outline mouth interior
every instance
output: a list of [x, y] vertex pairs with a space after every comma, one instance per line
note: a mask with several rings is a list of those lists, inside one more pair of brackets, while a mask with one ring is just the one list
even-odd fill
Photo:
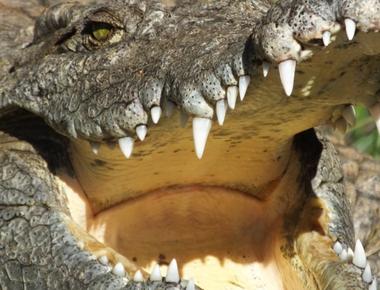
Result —
[[[97, 156], [93, 153], [88, 143], [80, 140], [73, 141], [70, 145], [71, 160], [78, 181], [76, 193], [69, 196], [70, 208], [74, 219], [88, 232], [99, 240], [134, 262], [136, 266], [149, 272], [156, 263], [160, 264], [164, 273], [168, 263], [173, 257], [178, 260], [182, 277], [186, 279], [193, 278], [203, 289], [303, 289], [300, 272], [307, 272], [292, 249], [302, 210], [311, 200], [309, 193], [299, 185], [303, 170], [299, 163], [299, 152], [294, 150], [293, 136], [308, 129], [327, 122], [341, 105], [353, 103], [372, 104], [374, 99], [373, 92], [378, 75], [373, 74], [376, 57], [363, 56], [363, 48], [358, 43], [342, 48], [337, 40], [337, 46], [332, 45], [313, 57], [313, 62], [301, 64], [298, 68], [296, 76], [296, 90], [293, 97], [285, 99], [277, 73], [274, 69], [269, 79], [251, 84], [244, 104], [238, 105], [237, 111], [229, 112], [224, 128], [214, 126], [208, 141], [204, 158], [198, 161], [194, 152], [190, 124], [185, 129], [172, 120], [177, 116], [161, 120], [158, 127], [150, 127], [147, 141], [136, 143], [133, 157], [126, 161], [119, 150], [102, 146]], [[321, 212], [303, 224], [304, 231], [317, 231], [326, 226], [317, 219], [325, 214]], [[368, 43], [365, 35], [357, 35], [367, 47], [368, 54], [376, 54]]]
[[[285, 253], [284, 248], [288, 248], [290, 232], [295, 231], [298, 216], [302, 206], [307, 200], [307, 194], [299, 185], [300, 172], [299, 155], [293, 148], [293, 136], [327, 117], [329, 113], [311, 110], [306, 104], [302, 105], [308, 113], [302, 123], [298, 121], [301, 101], [293, 100], [281, 101], [278, 97], [272, 102], [285, 102], [287, 106], [269, 106], [257, 112], [252, 111], [256, 104], [252, 87], [245, 102], [234, 112], [230, 112], [225, 127], [215, 127], [210, 134], [204, 157], [199, 161], [194, 154], [190, 125], [184, 128], [174, 121], [178, 116], [162, 120], [159, 127], [151, 128], [146, 142], [136, 142], [133, 157], [127, 161], [118, 148], [111, 149], [103, 145], [96, 156], [87, 142], [75, 141], [70, 146], [72, 163], [80, 184], [79, 188], [84, 188], [82, 207], [88, 209], [89, 214], [73, 218], [85, 223], [87, 231], [99, 240], [134, 262], [149, 274], [156, 263], [161, 264], [163, 272], [171, 259], [176, 258], [180, 266], [181, 277], [192, 278], [204, 289], [302, 289], [299, 275], [295, 272], [292, 259], [297, 259], [294, 253]], [[273, 82], [274, 96], [283, 88]], [[289, 108], [295, 113], [291, 118], [284, 118]], [[77, 205], [73, 202], [71, 206], [82, 215], [83, 210], [77, 210]]]
[[[261, 186], [257, 186], [253, 192], [238, 190], [244, 186], [229, 187], [217, 185], [205, 185], [200, 182], [162, 187], [126, 200], [98, 212], [94, 215], [76, 216], [78, 212], [91, 212], [87, 197], [75, 203], [71, 197], [70, 209], [75, 209], [74, 220], [85, 222], [87, 231], [96, 238], [131, 260], [149, 273], [157, 262], [161, 265], [163, 272], [172, 258], [176, 258], [180, 265], [181, 276], [188, 279], [194, 277], [198, 284], [205, 289], [261, 289], [302, 289], [299, 277], [291, 267], [289, 258], [285, 257], [283, 249], [287, 243], [284, 232], [288, 226], [294, 230], [297, 224], [296, 218], [290, 226], [284, 223], [296, 212], [300, 212], [300, 206], [306, 202], [305, 192], [296, 184], [299, 174], [299, 164], [297, 154], [291, 149], [277, 173], [272, 175], [273, 179]], [[243, 174], [246, 170], [243, 165], [250, 162], [240, 161], [241, 169], [238, 173]], [[178, 181], [180, 175], [172, 175], [173, 181]], [[146, 184], [151, 181], [149, 173], [145, 178]], [[254, 180], [255, 172], [250, 171], [250, 175]], [[205, 165], [206, 161], [195, 161]], [[227, 169], [223, 176], [229, 176]]]

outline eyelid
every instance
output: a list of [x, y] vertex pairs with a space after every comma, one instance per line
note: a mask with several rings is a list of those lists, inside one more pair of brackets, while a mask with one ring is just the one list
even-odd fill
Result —
[[124, 26], [122, 22], [114, 16], [111, 13], [111, 12], [103, 8], [103, 9], [97, 11], [88, 16], [88, 18], [87, 18], [89, 22], [93, 22], [106, 23], [118, 29], [124, 29]]

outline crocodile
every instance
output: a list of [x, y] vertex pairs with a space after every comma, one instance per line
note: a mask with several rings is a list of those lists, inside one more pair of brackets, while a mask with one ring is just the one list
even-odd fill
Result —
[[106, 1], [0, 0], [0, 289], [188, 289], [377, 289], [377, 276], [380, 272], [379, 163], [343, 145], [326, 133], [334, 129], [345, 131], [355, 123], [354, 105], [366, 106], [380, 129], [380, 0], [112, 0]]

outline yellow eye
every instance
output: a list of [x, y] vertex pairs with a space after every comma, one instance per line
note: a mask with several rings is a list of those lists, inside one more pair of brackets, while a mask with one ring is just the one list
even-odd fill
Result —
[[94, 38], [98, 41], [104, 41], [108, 39], [111, 33], [111, 30], [109, 28], [101, 27], [97, 27], [99, 28], [95, 28], [92, 33]]

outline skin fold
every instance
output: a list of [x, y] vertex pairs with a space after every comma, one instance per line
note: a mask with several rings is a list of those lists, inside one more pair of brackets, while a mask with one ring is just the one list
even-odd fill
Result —
[[[380, 0], [242, 0], [199, 1], [195, 0], [149, 1], [118, 0], [106, 1], [0, 1], [0, 289], [367, 289], [373, 286], [380, 270], [379, 247], [379, 163], [349, 148], [330, 132], [332, 127], [345, 130], [353, 122], [350, 104], [367, 106], [376, 121], [380, 118], [380, 34]], [[358, 239], [362, 240], [372, 272], [370, 281], [365, 281], [362, 267], [355, 264], [352, 257], [341, 259], [334, 248], [337, 241], [346, 249], [355, 249]], [[224, 126], [216, 107], [229, 104]], [[161, 266], [163, 278], [155, 279], [150, 275], [157, 263]], [[205, 128], [209, 137], [204, 151], [201, 135]], [[352, 41], [346, 40], [352, 33], [352, 22], [356, 30]], [[172, 266], [175, 257], [179, 268]], [[233, 99], [240, 96], [237, 106]]]

